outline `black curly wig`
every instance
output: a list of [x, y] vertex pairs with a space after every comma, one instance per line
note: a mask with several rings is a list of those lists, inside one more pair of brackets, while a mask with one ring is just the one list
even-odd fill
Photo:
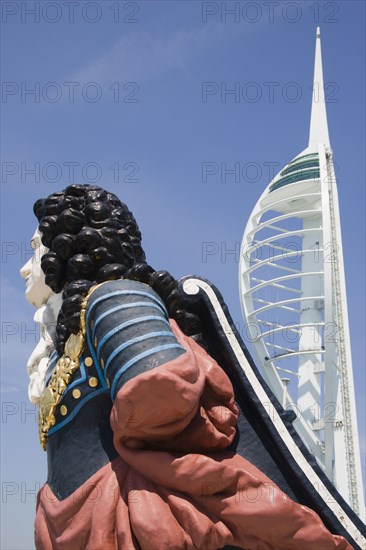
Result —
[[63, 191], [54, 193], [45, 199], [38, 199], [34, 205], [34, 212], [38, 220], [43, 244], [50, 250], [42, 257], [41, 266], [45, 274], [46, 284], [56, 293], [62, 292], [62, 305], [57, 321], [56, 333], [57, 337], [56, 348], [59, 355], [63, 354], [65, 343], [71, 333], [77, 334], [80, 327], [80, 312], [83, 299], [93, 285], [109, 280], [124, 278], [137, 280], [150, 285], [161, 297], [167, 306], [170, 316], [176, 320], [184, 333], [191, 336], [202, 345], [200, 319], [186, 309], [179, 294], [177, 281], [166, 271], [156, 271], [146, 263], [145, 254], [141, 245], [141, 235], [134, 217], [126, 205], [114, 195], [97, 186], [74, 184], [69, 186]]

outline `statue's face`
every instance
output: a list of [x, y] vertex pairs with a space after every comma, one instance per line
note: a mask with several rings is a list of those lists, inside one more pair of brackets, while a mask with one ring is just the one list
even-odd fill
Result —
[[26, 280], [26, 288], [25, 295], [28, 302], [38, 308], [45, 303], [49, 299], [53, 292], [51, 288], [45, 283], [45, 275], [41, 268], [41, 257], [49, 250], [41, 243], [41, 234], [37, 228], [31, 240], [31, 245], [34, 253], [28, 262], [24, 264], [20, 271], [21, 276]]

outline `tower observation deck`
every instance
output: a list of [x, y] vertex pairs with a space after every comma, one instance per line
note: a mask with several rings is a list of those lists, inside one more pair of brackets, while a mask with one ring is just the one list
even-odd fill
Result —
[[337, 187], [328, 130], [322, 67], [320, 33], [319, 27], [316, 34], [315, 65], [309, 141], [308, 147], [285, 166], [269, 184], [254, 207], [244, 232], [241, 248], [239, 276], [240, 297], [243, 312], [262, 374], [284, 408], [293, 409], [297, 416], [293, 424], [306, 445], [337, 489], [363, 521], [365, 513], [348, 318], [344, 266]]

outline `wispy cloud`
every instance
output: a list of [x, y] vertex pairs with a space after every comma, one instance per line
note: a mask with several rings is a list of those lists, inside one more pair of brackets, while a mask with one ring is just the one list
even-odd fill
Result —
[[115, 44], [110, 50], [105, 52], [96, 60], [79, 71], [69, 79], [73, 81], [84, 82], [96, 81], [100, 84], [112, 81], [124, 79], [142, 81], [161, 72], [176, 69], [188, 72], [189, 61], [197, 57], [217, 43], [218, 36], [220, 32], [220, 25], [216, 25], [218, 32], [212, 33], [209, 25], [203, 25], [196, 28], [163, 35], [157, 31], [151, 32], [139, 30], [124, 37]]

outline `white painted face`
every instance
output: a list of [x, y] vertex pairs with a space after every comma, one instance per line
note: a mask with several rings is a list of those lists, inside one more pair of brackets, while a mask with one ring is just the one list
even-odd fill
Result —
[[41, 259], [44, 254], [48, 252], [48, 248], [43, 245], [41, 241], [41, 234], [37, 228], [31, 240], [31, 245], [34, 252], [33, 256], [24, 265], [20, 270], [20, 275], [26, 280], [26, 288], [25, 295], [28, 302], [38, 308], [45, 304], [53, 293], [52, 289], [45, 283], [45, 275], [41, 268]]

